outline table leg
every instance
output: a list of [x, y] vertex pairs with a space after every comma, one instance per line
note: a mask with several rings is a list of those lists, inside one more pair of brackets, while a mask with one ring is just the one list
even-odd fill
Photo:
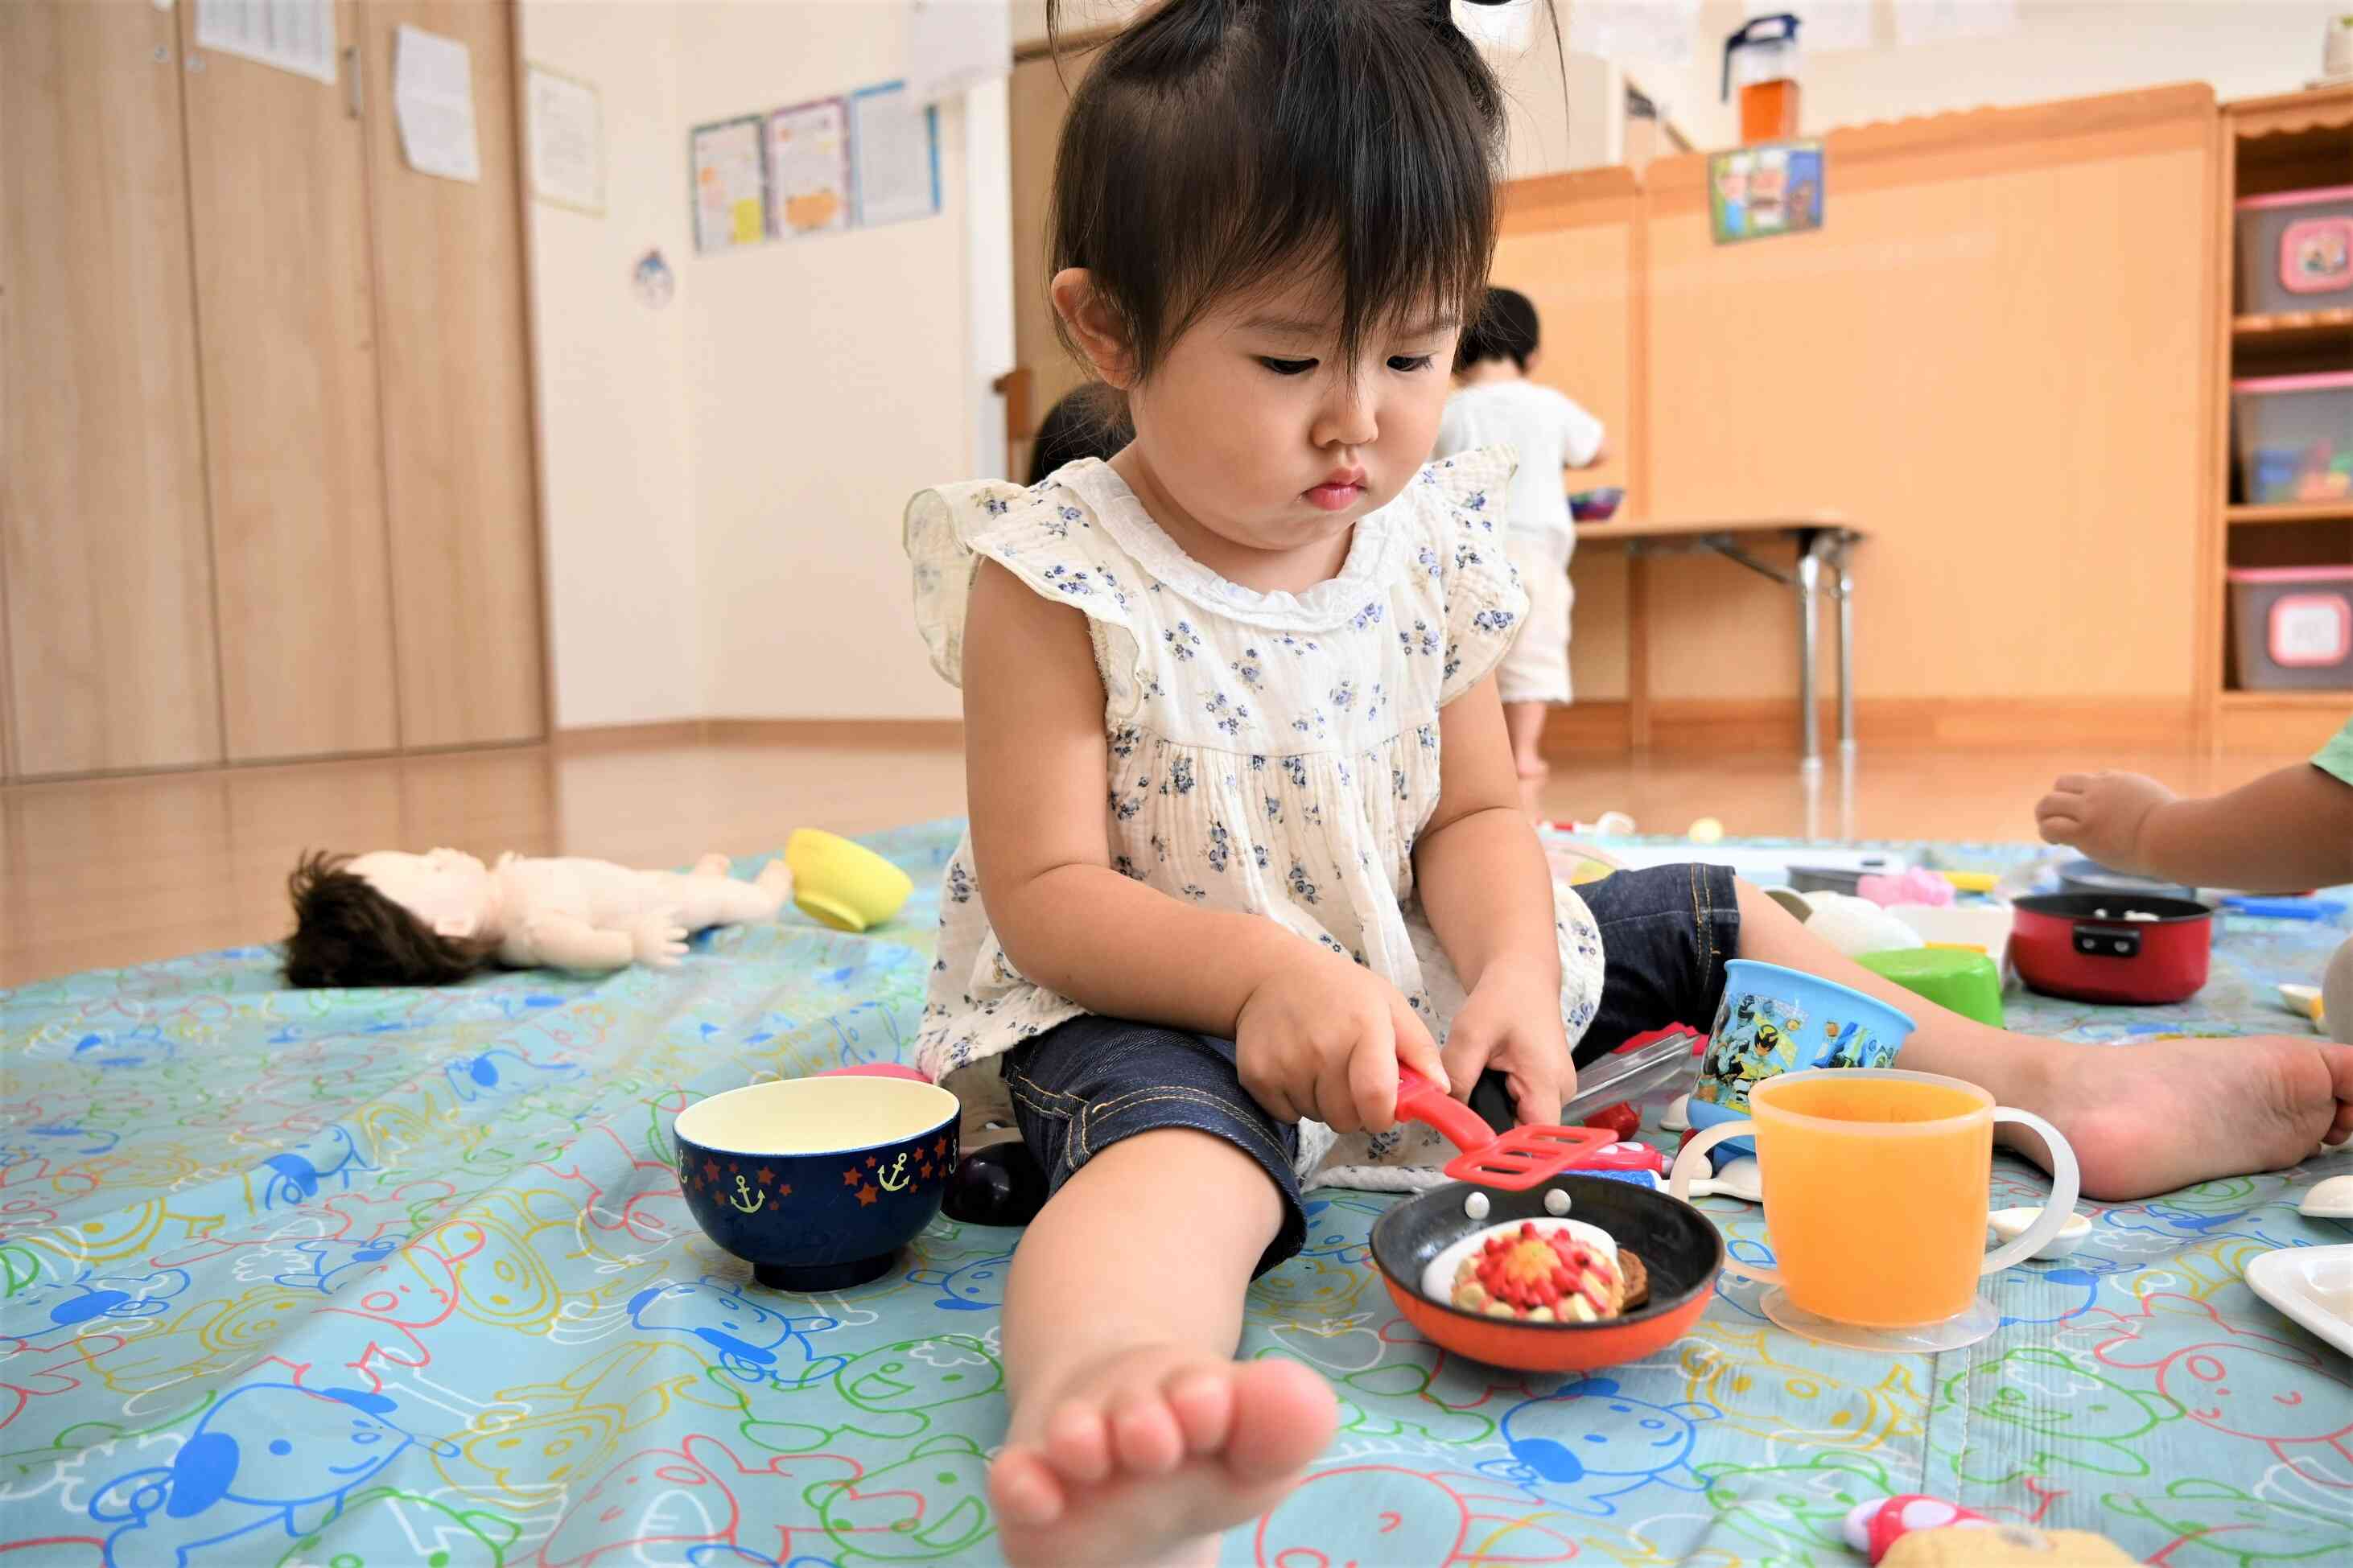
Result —
[[1649, 564], [1646, 552], [1630, 541], [1627, 567], [1629, 749], [1635, 753], [1648, 753], [1651, 742], [1649, 667], [1650, 631], [1648, 626]]
[[1842, 536], [1835, 545], [1831, 559], [1838, 599], [1838, 657], [1840, 692], [1839, 731], [1841, 752], [1851, 758], [1858, 747], [1855, 722], [1855, 687], [1853, 667], [1853, 578], [1851, 567], [1849, 543]]
[[1821, 563], [1819, 535], [1800, 537], [1796, 569], [1796, 589], [1799, 615], [1799, 696], [1803, 745], [1801, 766], [1810, 772], [1820, 768], [1821, 760], [1816, 698], [1817, 617]]

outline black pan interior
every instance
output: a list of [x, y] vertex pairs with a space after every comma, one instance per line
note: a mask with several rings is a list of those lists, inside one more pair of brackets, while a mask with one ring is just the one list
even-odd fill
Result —
[[[1563, 1175], [1524, 1192], [1509, 1192], [1451, 1183], [1391, 1207], [1372, 1227], [1371, 1245], [1376, 1262], [1394, 1281], [1419, 1295], [1421, 1274], [1437, 1253], [1474, 1230], [1523, 1220], [1574, 1219], [1597, 1226], [1641, 1258], [1651, 1277], [1651, 1299], [1641, 1310], [1608, 1321], [1612, 1324], [1637, 1322], [1685, 1303], [1694, 1292], [1710, 1287], [1725, 1257], [1720, 1235], [1710, 1219], [1688, 1205], [1632, 1184], [1591, 1176]], [[1486, 1192], [1491, 1205], [1485, 1219], [1472, 1220], [1464, 1211], [1464, 1201], [1474, 1190]], [[1569, 1194], [1571, 1208], [1556, 1217], [1545, 1207], [1546, 1192], [1556, 1188]], [[1527, 1324], [1571, 1331], [1591, 1324]], [[1461, 1311], [1447, 1301], [1435, 1301], [1444, 1310]]]

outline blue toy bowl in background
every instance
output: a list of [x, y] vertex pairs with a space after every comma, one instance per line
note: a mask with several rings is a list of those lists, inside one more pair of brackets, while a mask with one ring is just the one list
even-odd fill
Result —
[[1573, 519], [1577, 521], [1604, 521], [1613, 517], [1624, 500], [1625, 491], [1622, 487], [1603, 487], [1572, 493], [1567, 497]]
[[714, 1244], [753, 1265], [759, 1284], [800, 1292], [836, 1290], [873, 1280], [892, 1269], [896, 1253], [934, 1216], [959, 1155], [959, 1110], [955, 1095], [929, 1082], [904, 1078], [832, 1075], [752, 1085], [710, 1097], [680, 1112], [673, 1126], [681, 1184], [691, 1214]]
[[[1802, 972], [1750, 960], [1728, 962], [1724, 994], [1688, 1109], [1689, 1121], [1701, 1128], [1747, 1119], [1749, 1090], [1757, 1080], [1784, 1072], [1812, 1068], [1890, 1066], [1915, 1023], [1906, 1013], [1865, 994]], [[1746, 1155], [1754, 1149], [1743, 1139], [1722, 1146]]]

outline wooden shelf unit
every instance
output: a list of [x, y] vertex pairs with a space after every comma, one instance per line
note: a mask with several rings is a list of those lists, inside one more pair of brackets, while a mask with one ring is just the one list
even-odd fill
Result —
[[2199, 653], [2207, 739], [2220, 751], [2310, 746], [2330, 715], [2342, 716], [2353, 695], [2342, 690], [2245, 690], [2229, 687], [2228, 571], [2234, 565], [2340, 564], [2353, 563], [2353, 500], [2258, 505], [2234, 501], [2231, 382], [2234, 377], [2295, 369], [2353, 369], [2353, 307], [2262, 315], [2237, 313], [2235, 204], [2240, 197], [2341, 184], [2353, 163], [2353, 88], [2339, 87], [2222, 104], [2216, 138], [2216, 220], [2212, 241], [2219, 300], [2211, 353], [2214, 388], [2211, 437], [2211, 501]]

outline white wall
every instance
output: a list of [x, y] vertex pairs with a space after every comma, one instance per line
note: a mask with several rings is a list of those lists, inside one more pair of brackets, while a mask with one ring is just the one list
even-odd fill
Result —
[[[957, 713], [957, 697], [930, 668], [910, 619], [909, 570], [900, 544], [902, 510], [914, 489], [976, 473], [966, 283], [965, 110], [952, 103], [940, 110], [943, 211], [934, 217], [699, 258], [691, 263], [696, 299], [687, 316], [687, 395], [696, 447], [704, 711], [720, 717], [934, 717]], [[901, 75], [905, 56], [902, 7], [877, 0], [737, 0], [678, 5], [678, 102], [688, 121], [703, 122], [855, 89]]]
[[[597, 85], [604, 104], [612, 192], [603, 219], [534, 204], [532, 220], [552, 646], [558, 728], [684, 718], [926, 718], [956, 713], [956, 695], [932, 672], [912, 627], [899, 518], [918, 488], [1003, 470], [1002, 409], [988, 383], [1011, 363], [1009, 182], [1002, 86], [975, 90], [990, 121], [968, 154], [965, 103], [940, 107], [943, 212], [925, 220], [701, 257], [692, 250], [687, 139], [692, 125], [864, 87], [903, 73], [903, 7], [894, 0], [522, 0], [526, 58]], [[648, 311], [629, 292], [630, 267], [658, 243], [677, 272], [677, 299], [666, 311]]]
[[[666, 6], [588, 0], [523, 0], [520, 16], [522, 57], [598, 87], [607, 148], [607, 211], [601, 218], [533, 202], [528, 226], [554, 721], [563, 729], [695, 716], [702, 709], [695, 497], [681, 323], [697, 290], [685, 204], [684, 151], [673, 89], [673, 15]], [[678, 299], [659, 312], [638, 302], [629, 282], [636, 259], [658, 246], [678, 273]]]
[[[2208, 81], [2225, 100], [2296, 90], [2318, 70], [2323, 20], [2347, 9], [2345, 0], [2016, 0], [2016, 26], [2003, 33], [1909, 47], [1899, 42], [1894, 0], [1873, 0], [1870, 48], [1805, 53], [1802, 74], [1804, 131], [1812, 135], [1839, 127], [1987, 106], [2010, 106], [2185, 81]], [[1723, 41], [1754, 9], [1806, 11], [1804, 0], [1759, 7], [1736, 0], [1702, 0], [1690, 58], [1676, 67], [1631, 59], [1626, 68], [1703, 150], [1736, 141], [1736, 113], [1719, 100]]]

